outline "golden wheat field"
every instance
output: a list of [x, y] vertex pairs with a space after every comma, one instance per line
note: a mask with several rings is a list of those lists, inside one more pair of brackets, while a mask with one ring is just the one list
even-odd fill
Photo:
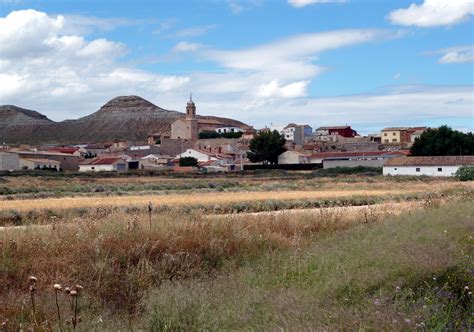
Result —
[[98, 197], [72, 197], [41, 199], [8, 201], [0, 201], [0, 210], [8, 210], [27, 211], [39, 209], [47, 209], [56, 210], [78, 208], [113, 207], [122, 206], [143, 206], [150, 202], [155, 205], [165, 205], [170, 206], [187, 205], [210, 204], [225, 204], [238, 202], [276, 200], [322, 199], [329, 198], [340, 198], [354, 196], [373, 196], [396, 195], [420, 192], [420, 190], [414, 189], [409, 190], [353, 190], [345, 191], [341, 190], [337, 191], [293, 191], [261, 192], [240, 192], [185, 194], [174, 194], [158, 196], [120, 196]]

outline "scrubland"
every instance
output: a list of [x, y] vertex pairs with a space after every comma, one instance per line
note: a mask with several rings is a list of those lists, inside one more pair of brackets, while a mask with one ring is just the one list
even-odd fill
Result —
[[[472, 307], [474, 228], [474, 198], [471, 184], [445, 180], [412, 182], [349, 177], [335, 180], [319, 179], [322, 190], [315, 190], [317, 179], [302, 190], [288, 190], [289, 182], [274, 179], [275, 190], [247, 190], [244, 184], [238, 191], [201, 193], [183, 190], [183, 194], [140, 195], [86, 198], [80, 196], [31, 200], [13, 199], [0, 201], [1, 209], [24, 209], [25, 213], [46, 208], [52, 214], [40, 222], [31, 221], [20, 227], [9, 226], [0, 229], [0, 319], [5, 330], [73, 330], [135, 330], [169, 331], [194, 330], [389, 330], [436, 329], [467, 330], [472, 327]], [[98, 203], [85, 213], [60, 214], [61, 206], [53, 202], [58, 199], [70, 209], [68, 200], [87, 199], [88, 204]], [[76, 291], [75, 285], [81, 285], [76, 296], [64, 292], [66, 287]], [[150, 214], [145, 207], [150, 200], [154, 203]]]

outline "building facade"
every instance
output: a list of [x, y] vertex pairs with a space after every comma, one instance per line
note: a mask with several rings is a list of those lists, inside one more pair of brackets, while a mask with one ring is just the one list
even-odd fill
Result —
[[398, 175], [421, 176], [421, 175], [447, 177], [453, 176], [459, 168], [465, 166], [474, 167], [474, 156], [431, 156], [426, 157], [399, 157], [388, 160], [383, 167], [383, 175]]
[[179, 119], [172, 123], [171, 128], [171, 139], [198, 139], [198, 120], [196, 114], [196, 108], [195, 104], [192, 100], [192, 96], [190, 96], [190, 99], [187, 104], [186, 109], [186, 117], [183, 119]]

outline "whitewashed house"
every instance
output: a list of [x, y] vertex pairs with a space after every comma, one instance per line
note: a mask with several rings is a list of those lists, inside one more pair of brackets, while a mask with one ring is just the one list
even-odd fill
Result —
[[221, 134], [224, 133], [231, 133], [244, 132], [244, 130], [242, 128], [234, 126], [220, 126], [222, 127], [217, 127], [215, 130], [216, 132]]
[[79, 164], [79, 172], [90, 172], [111, 171], [124, 171], [128, 169], [128, 165], [127, 161], [122, 158], [116, 157], [98, 157], [100, 158], [87, 159]]
[[178, 155], [177, 154], [177, 158], [187, 157], [191, 157], [196, 158], [198, 162], [203, 162], [216, 161], [218, 162], [214, 164], [224, 165], [228, 165], [234, 163], [232, 156], [226, 154], [220, 153], [214, 153], [202, 150], [192, 149], [187, 149], [186, 151]]
[[474, 167], [474, 156], [428, 156], [424, 157], [397, 157], [389, 159], [383, 166], [383, 175], [408, 175], [415, 176], [419, 175], [434, 176], [444, 176], [446, 177], [453, 176], [459, 168], [465, 166]]

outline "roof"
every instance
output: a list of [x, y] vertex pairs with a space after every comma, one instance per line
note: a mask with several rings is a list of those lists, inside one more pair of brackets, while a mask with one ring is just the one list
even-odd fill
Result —
[[69, 154], [74, 154], [78, 149], [79, 148], [69, 147], [54, 147], [52, 148], [48, 148], [47, 151], [50, 152], [57, 152]]
[[36, 163], [40, 163], [55, 164], [59, 165], [61, 163], [58, 161], [48, 159], [32, 158], [20, 158], [20, 160], [24, 160]]
[[392, 158], [385, 163], [384, 166], [463, 166], [470, 165], [474, 166], [474, 156], [426, 156], [424, 157], [398, 157]]
[[311, 128], [312, 130], [312, 127], [307, 124], [299, 125], [298, 125], [294, 123], [291, 123], [289, 124], [282, 129], [294, 128], [298, 127]]
[[347, 128], [351, 129], [351, 126], [322, 126], [324, 127], [320, 127], [316, 130], [321, 130], [338, 129], [347, 129]]
[[15, 153], [21, 155], [30, 155], [49, 156], [57, 156], [72, 157], [79, 158], [76, 156], [74, 156], [68, 153], [55, 152], [41, 151], [31, 151], [16, 149], [12, 149], [8, 152]]
[[356, 152], [325, 152], [312, 154], [310, 158], [332, 158], [351, 157], [374, 156], [405, 156], [410, 152], [406, 150], [400, 150], [398, 151], [378, 151]]
[[386, 127], [388, 128], [383, 128], [382, 131], [394, 131], [407, 130], [410, 128], [406, 127]]
[[121, 158], [115, 157], [104, 157], [100, 158], [86, 159], [78, 165], [112, 165], [119, 161], [121, 161], [125, 162], [126, 161]]
[[198, 119], [198, 124], [210, 124], [222, 126], [228, 126], [223, 123], [217, 120], [207, 119]]

